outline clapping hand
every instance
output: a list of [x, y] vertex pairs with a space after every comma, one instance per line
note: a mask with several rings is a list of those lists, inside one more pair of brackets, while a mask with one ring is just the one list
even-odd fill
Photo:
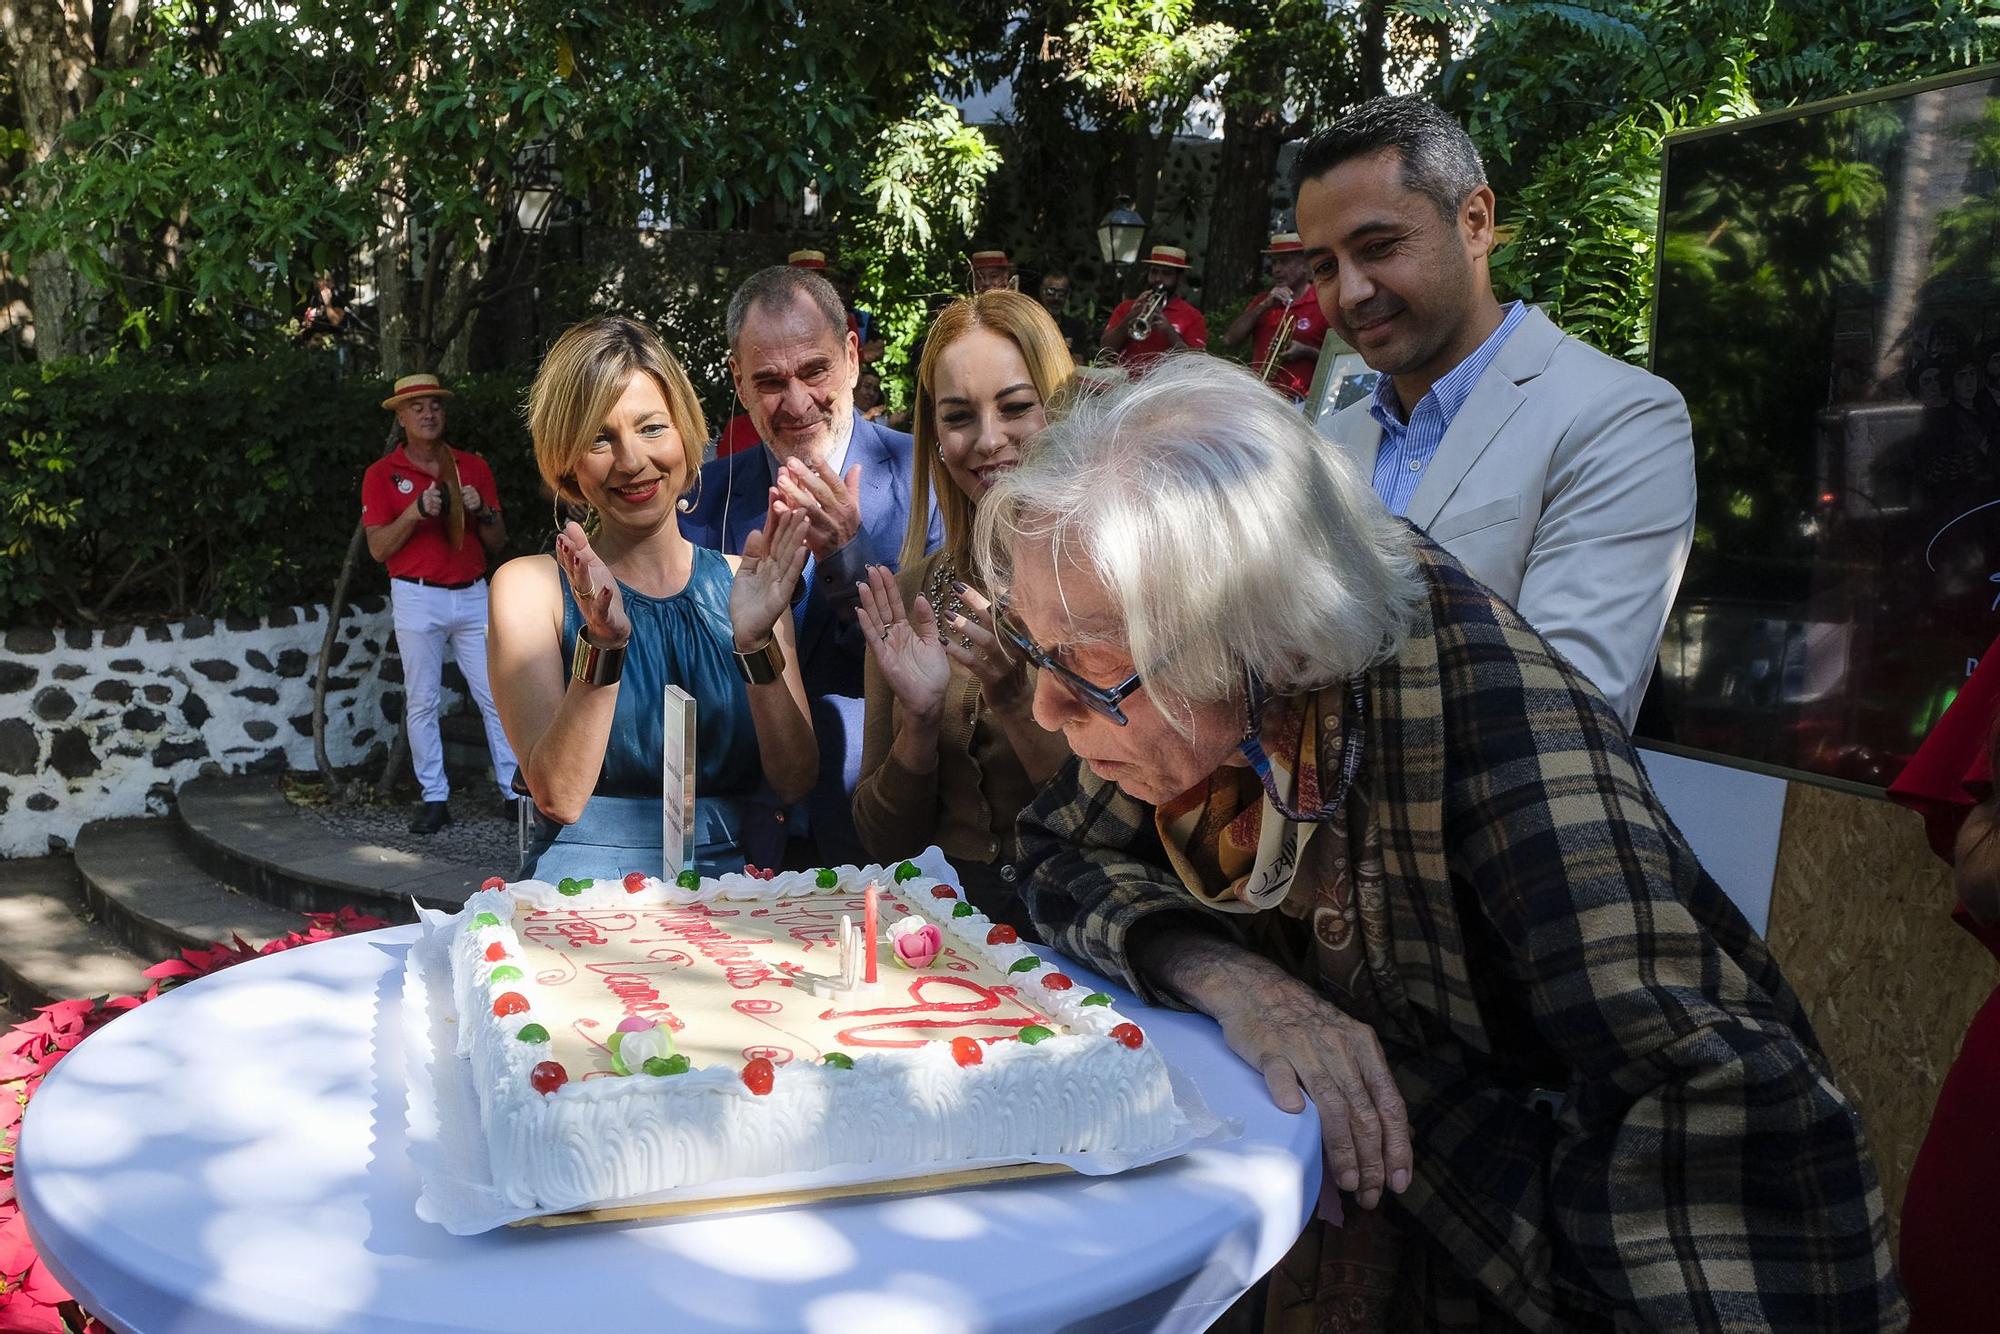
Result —
[[961, 581], [953, 584], [964, 608], [964, 614], [947, 613], [946, 628], [950, 635], [963, 637], [964, 643], [948, 637], [943, 643], [944, 651], [978, 680], [987, 706], [997, 711], [1020, 710], [1025, 712], [1032, 699], [1024, 655], [1006, 650], [993, 630], [993, 610], [990, 601]]
[[858, 585], [860, 597], [857, 615], [868, 645], [904, 712], [922, 721], [935, 722], [941, 715], [950, 674], [950, 659], [929, 601], [920, 595], [907, 611], [890, 570], [880, 565], [868, 567], [868, 578]]
[[730, 612], [735, 649], [745, 654], [756, 650], [769, 641], [778, 618], [789, 613], [793, 591], [803, 571], [809, 551], [806, 534], [809, 522], [805, 515], [795, 511], [783, 515], [769, 514], [764, 526], [745, 537], [741, 558], [731, 586]]
[[775, 516], [799, 511], [810, 521], [805, 538], [814, 556], [824, 562], [856, 536], [861, 528], [859, 490], [860, 464], [850, 467], [844, 478], [836, 474], [824, 459], [816, 459], [809, 463], [795, 456], [782, 466], [772, 489], [771, 509]]
[[617, 582], [593, 547], [579, 524], [570, 521], [556, 536], [555, 559], [568, 579], [583, 619], [583, 635], [589, 642], [601, 648], [623, 647], [631, 637], [631, 626]]

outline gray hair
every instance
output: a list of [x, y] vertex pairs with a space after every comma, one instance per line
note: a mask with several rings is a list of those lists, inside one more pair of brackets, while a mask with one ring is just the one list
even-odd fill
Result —
[[1478, 151], [1461, 124], [1434, 104], [1419, 96], [1390, 96], [1367, 100], [1329, 127], [1313, 135], [1300, 150], [1293, 167], [1294, 194], [1304, 182], [1318, 177], [1351, 160], [1390, 150], [1398, 155], [1403, 188], [1427, 196], [1445, 219], [1455, 219], [1466, 198], [1487, 179]]
[[846, 306], [832, 285], [819, 273], [789, 265], [775, 265], [758, 271], [745, 280], [732, 295], [726, 311], [726, 336], [732, 353], [736, 349], [743, 325], [752, 309], [759, 306], [785, 308], [792, 304], [800, 294], [806, 295], [818, 309], [837, 338], [845, 335], [848, 327]]
[[1241, 688], [1246, 666], [1278, 694], [1300, 693], [1338, 683], [1394, 655], [1427, 591], [1414, 554], [1414, 534], [1384, 507], [1343, 451], [1321, 438], [1283, 398], [1243, 367], [1201, 354], [1164, 357], [1142, 380], [1079, 399], [1032, 441], [1017, 468], [1003, 474], [978, 505], [973, 551], [996, 597], [1011, 587], [1020, 552], [1032, 546], [1068, 555], [1097, 574], [1123, 612], [1125, 641], [1164, 714], [1174, 706], [1225, 699]]

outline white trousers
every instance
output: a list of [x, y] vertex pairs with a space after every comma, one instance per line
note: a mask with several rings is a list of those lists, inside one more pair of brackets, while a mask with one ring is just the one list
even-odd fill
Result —
[[390, 580], [395, 635], [404, 673], [406, 730], [413, 766], [425, 801], [444, 801], [449, 795], [439, 723], [441, 676], [447, 641], [482, 717], [494, 771], [503, 799], [511, 797], [517, 763], [500, 723], [488, 681], [487, 658], [488, 585], [483, 579], [468, 588], [454, 590]]

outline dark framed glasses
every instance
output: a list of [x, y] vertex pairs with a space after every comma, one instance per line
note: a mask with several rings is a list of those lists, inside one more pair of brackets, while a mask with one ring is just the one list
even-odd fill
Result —
[[1117, 686], [1106, 687], [1087, 680], [1059, 662], [1048, 652], [1040, 647], [1012, 617], [1004, 601], [994, 608], [993, 623], [1000, 636], [1040, 669], [1053, 675], [1079, 702], [1119, 726], [1127, 725], [1128, 720], [1121, 707], [1121, 702], [1143, 687], [1142, 675], [1136, 671]]

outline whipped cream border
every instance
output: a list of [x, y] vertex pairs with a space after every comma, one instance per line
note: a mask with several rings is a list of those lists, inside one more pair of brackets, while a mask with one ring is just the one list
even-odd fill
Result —
[[[831, 887], [818, 885], [819, 870], [783, 872], [767, 880], [733, 872], [690, 889], [649, 876], [635, 893], [618, 878], [597, 879], [572, 896], [541, 880], [476, 891], [450, 920], [453, 995], [459, 1017], [457, 1055], [470, 1059], [496, 1187], [511, 1203], [524, 1208], [569, 1208], [714, 1181], [860, 1162], [883, 1164], [885, 1177], [919, 1174], [968, 1160], [1025, 1159], [1101, 1151], [1144, 1154], [1186, 1135], [1189, 1125], [1173, 1098], [1166, 1065], [1149, 1041], [1135, 1051], [1109, 1035], [1128, 1020], [1109, 1005], [1083, 1005], [1087, 987], [1049, 988], [1055, 965], [1009, 974], [1020, 958], [1039, 957], [1028, 945], [986, 941], [994, 922], [979, 911], [953, 916], [963, 891], [925, 873], [897, 884], [894, 867], [842, 865]], [[871, 882], [941, 929], [947, 947], [987, 964], [1066, 1030], [1036, 1044], [983, 1042], [981, 1064], [959, 1068], [943, 1040], [919, 1048], [851, 1051], [851, 1070], [800, 1060], [777, 1067], [770, 1094], [751, 1094], [737, 1066], [711, 1065], [679, 1075], [572, 1080], [546, 1096], [533, 1089], [529, 1074], [551, 1049], [516, 1037], [536, 1016], [539, 987], [531, 975], [493, 984], [494, 969], [520, 963], [521, 943], [512, 925], [515, 908], [581, 911], [857, 895]], [[491, 1001], [506, 990], [520, 993], [529, 1003], [524, 1012], [495, 1017]], [[493, 912], [499, 925], [469, 927], [479, 912]], [[498, 940], [508, 957], [488, 962], [484, 952]]]

